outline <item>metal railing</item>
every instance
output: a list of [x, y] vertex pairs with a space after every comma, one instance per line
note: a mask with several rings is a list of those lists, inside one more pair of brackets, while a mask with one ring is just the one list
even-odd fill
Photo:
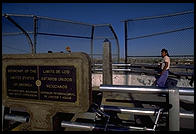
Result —
[[[107, 91], [112, 92], [130, 93], [134, 93], [151, 94], [168, 93], [170, 92], [168, 91], [172, 89], [163, 89], [153, 86], [133, 86], [117, 85], [100, 85], [100, 86], [99, 90], [105, 92]], [[176, 89], [174, 90], [179, 90], [179, 94], [182, 95], [194, 96], [194, 88], [185, 88], [179, 87]]]
[[[194, 16], [194, 11], [183, 11], [185, 12], [180, 12], [169, 14], [162, 15], [156, 16], [145, 17], [137, 18], [122, 20], [123, 21], [120, 21], [124, 23], [124, 27], [125, 35], [124, 34], [125, 42], [125, 63], [128, 63], [128, 57], [133, 57], [128, 54], [128, 52], [130, 52], [130, 50], [128, 50], [128, 45], [131, 44], [127, 42], [129, 41], [141, 39], [146, 39], [146, 38], [150, 40], [150, 39], [160, 35], [162, 36], [158, 39], [158, 44], [164, 44], [161, 46], [159, 46], [164, 48], [164, 45], [167, 44], [165, 39], [161, 37], [166, 37], [163, 35], [171, 34], [175, 33], [174, 34], [182, 32], [186, 32], [194, 29], [194, 20], [193, 22]], [[147, 44], [152, 42], [148, 42], [142, 43], [141, 42], [138, 44]], [[179, 37], [182, 38], [181, 34], [178, 38], [174, 38], [174, 40], [177, 39], [179, 40]], [[186, 44], [191, 39], [186, 38], [187, 40]], [[139, 28], [140, 30], [142, 26], [142, 32], [139, 31]], [[134, 41], [134, 45], [137, 45], [136, 41], [135, 43]], [[143, 45], [143, 49], [145, 49], [145, 45]], [[149, 55], [145, 57], [151, 57], [151, 55]], [[152, 30], [148, 30], [149, 27]], [[193, 45], [193, 42], [191, 42], [191, 45]], [[191, 35], [193, 36], [193, 32]], [[156, 40], [151, 39], [154, 41]], [[137, 29], [136, 30], [136, 31], [133, 30]], [[150, 47], [149, 47], [150, 49], [152, 48]], [[140, 56], [143, 57], [145, 56]], [[163, 28], [164, 26], [164, 30]]]
[[5, 114], [4, 117], [5, 120], [14, 121], [22, 123], [24, 123], [28, 122], [30, 118], [29, 117], [29, 116], [20, 115], [14, 114]]
[[[180, 98], [180, 95], [194, 96], [194, 88], [183, 88], [177, 87], [173, 89], [162, 89], [157, 87], [147, 86], [134, 86], [116, 85], [100, 85], [100, 89], [99, 90], [103, 92], [110, 92], [129, 93], [148, 94], [161, 94], [159, 93], [167, 94], [167, 96], [169, 100], [169, 102], [165, 102], [169, 105], [171, 104], [172, 108], [168, 110], [170, 112], [165, 114], [169, 114], [169, 128], [170, 130], [179, 131], [180, 117], [183, 118], [189, 118], [194, 119], [194, 113], [181, 113], [180, 110], [180, 106], [179, 102]], [[104, 111], [108, 111], [106, 110], [112, 111], [126, 113], [131, 113], [143, 115], [154, 115], [156, 110], [143, 108], [131, 108], [117, 107], [105, 106], [101, 106], [101, 109]]]
[[[99, 107], [101, 108], [100, 109], [104, 111], [114, 111], [120, 113], [126, 113], [130, 114], [131, 113], [137, 115], [156, 115], [158, 113], [157, 109], [153, 108], [136, 108], [138, 107], [131, 108], [119, 106], [111, 106], [103, 105]], [[191, 112], [187, 113], [189, 112], [184, 113], [186, 112], [180, 112], [180, 118], [187, 118], [194, 119], [194, 114]], [[163, 112], [164, 115], [166, 115], [169, 113], [167, 112]]]
[[[3, 21], [2, 25], [3, 29], [2, 34], [4, 36], [10, 37], [11, 36], [23, 35], [27, 38], [28, 42], [30, 45], [31, 51], [32, 53], [36, 53], [38, 52], [37, 47], [38, 49], [37, 44], [39, 44], [40, 38], [38, 38], [39, 34], [42, 38], [49, 37], [53, 38], [55, 37], [59, 37], [77, 39], [87, 39], [89, 42], [89, 51], [87, 52], [88, 49], [84, 50], [82, 50], [89, 54], [92, 60], [96, 51], [97, 52], [95, 45], [101, 45], [96, 43], [97, 40], [102, 40], [102, 41], [107, 38], [108, 38], [113, 41], [113, 46], [114, 50], [113, 53], [115, 58], [119, 63], [120, 55], [120, 48], [118, 38], [111, 24], [91, 24], [79, 22], [76, 22], [68, 20], [52, 18], [40, 16], [32, 15], [10, 14], [2, 14], [2, 19], [8, 20], [8, 22], [7, 21]], [[8, 28], [8, 26], [12, 26], [12, 32], [4, 30]], [[66, 30], [67, 27], [68, 28], [70, 28], [71, 26], [72, 28], [70, 33], [70, 29]], [[65, 28], [65, 31], [61, 31], [62, 27]], [[102, 36], [96, 34], [97, 32], [102, 34]], [[51, 26], [50, 30], [47, 29], [48, 26]], [[29, 27], [24, 23], [29, 23]], [[9, 48], [7, 47], [4, 43], [2, 46]], [[11, 22], [13, 25], [6, 24]], [[73, 51], [75, 49], [71, 46]], [[28, 22], [24, 21], [28, 19]], [[57, 41], [60, 38], [56, 38]], [[64, 50], [64, 49], [59, 51], [59, 52]], [[106, 33], [107, 31], [107, 35], [106, 37]], [[44, 50], [47, 51], [49, 50]]]
[[[112, 64], [112, 71], [115, 72], [120, 72], [133, 73], [137, 73], [141, 74], [143, 73], [149, 75], [157, 75], [159, 73], [159, 69], [158, 65], [150, 64], [130, 64], [119, 63], [115, 64]], [[186, 77], [193, 77], [188, 79], [193, 79], [194, 74], [193, 69], [194, 71], [194, 65], [171, 65], [170, 68], [171, 68], [169, 72], [170, 72], [169, 75], [171, 77], [177, 78]], [[93, 64], [92, 67], [92, 71], [95, 72], [99, 72], [103, 71], [102, 66], [104, 65], [100, 64]], [[179, 71], [173, 71], [176, 70], [177, 69], [182, 69]], [[173, 70], [171, 69], [175, 69]], [[183, 70], [185, 71], [182, 71]], [[191, 71], [188, 71], [189, 70]]]

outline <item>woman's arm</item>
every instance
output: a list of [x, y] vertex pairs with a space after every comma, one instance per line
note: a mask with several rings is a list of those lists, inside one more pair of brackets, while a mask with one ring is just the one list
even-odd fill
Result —
[[166, 70], [168, 66], [168, 62], [165, 62], [165, 65], [161, 73], [161, 74]]

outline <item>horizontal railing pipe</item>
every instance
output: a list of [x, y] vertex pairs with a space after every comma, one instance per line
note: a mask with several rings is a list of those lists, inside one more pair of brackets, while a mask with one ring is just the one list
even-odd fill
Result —
[[113, 131], [131, 131], [138, 130], [143, 131], [141, 130], [146, 131], [155, 131], [152, 129], [143, 127], [127, 126], [128, 127], [124, 126], [125, 127], [111, 126], [109, 125], [106, 130], [104, 125], [99, 125], [87, 123], [71, 122], [66, 121], [62, 121], [61, 123], [61, 127], [76, 128], [90, 130], [88, 131], [97, 130]]
[[[131, 93], [138, 93], [155, 94], [164, 93], [168, 93], [169, 89], [164, 88], [160, 88], [153, 86], [133, 86], [117, 85], [100, 85], [100, 86], [99, 90], [105, 92], [114, 92]], [[178, 86], [176, 89], [177, 91], [178, 89], [179, 88], [179, 93], [181, 95], [187, 95], [194, 96], [194, 88], [180, 88]]]
[[[128, 71], [129, 72], [133, 70], [131, 69], [112, 69], [112, 71]], [[93, 69], [93, 71], [103, 71], [103, 69], [98, 69], [100, 68], [96, 69]]]
[[156, 87], [150, 86], [149, 87], [145, 86], [132, 86], [116, 85], [100, 85], [100, 86], [99, 90], [105, 92], [109, 91], [110, 92], [115, 92], [130, 93], [144, 93], [151, 94], [164, 93], [168, 93], [168, 89], [161, 89]]
[[194, 96], [194, 88], [187, 88], [183, 87], [182, 89], [182, 87], [178, 87], [179, 91], [179, 94], [182, 95]]
[[[100, 109], [103, 111], [112, 111], [120, 113], [127, 113], [131, 114], [130, 113], [138, 115], [156, 115], [158, 112], [158, 110], [153, 108], [135, 108], [137, 107], [131, 108], [126, 107], [114, 106], [104, 106], [106, 105], [102, 106], [104, 105], [100, 106]], [[190, 112], [180, 112], [180, 118], [187, 118], [194, 119], [194, 114]], [[169, 113], [167, 112], [163, 112], [164, 115], [166, 115]]]
[[95, 125], [94, 124], [86, 123], [70, 122], [66, 121], [62, 121], [61, 123], [61, 127], [67, 127], [76, 128], [80, 128], [87, 129], [92, 131], [95, 127]]
[[[155, 64], [141, 64], [143, 63], [139, 64], [133, 64], [127, 63], [129, 64], [121, 63], [114, 63], [116, 64], [112, 64], [112, 66], [125, 66], [123, 67], [128, 66], [133, 67], [137, 66], [138, 67], [144, 66], [142, 67], [154, 67], [154, 68], [158, 67], [158, 63], [157, 65]], [[174, 65], [170, 66], [170, 68], [181, 68], [194, 69], [194, 65]], [[93, 66], [102, 66], [102, 64], [93, 64]]]
[[194, 113], [186, 112], [187, 113], [183, 112], [180, 112], [180, 118], [187, 118], [194, 119]]
[[99, 108], [103, 111], [113, 111], [121, 113], [131, 113], [139, 115], [154, 115], [155, 113], [155, 109], [149, 108], [135, 108], [137, 107], [131, 108], [126, 108], [118, 106], [119, 107], [115, 106], [102, 106]]
[[15, 121], [18, 122], [25, 123], [29, 121], [29, 116], [25, 116], [12, 114], [5, 114], [4, 117], [5, 120]]

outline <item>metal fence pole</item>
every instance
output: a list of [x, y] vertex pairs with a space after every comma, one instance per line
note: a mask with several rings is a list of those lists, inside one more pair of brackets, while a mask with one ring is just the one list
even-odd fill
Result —
[[37, 39], [37, 17], [35, 16], [33, 17], [34, 23], [34, 53], [36, 53], [36, 49]]
[[127, 21], [124, 21], [124, 25], [125, 35], [125, 64], [127, 64], [127, 50], [128, 52], [127, 47], [127, 37], [128, 39], [127, 34]]
[[4, 117], [5, 120], [7, 120], [19, 122], [24, 123], [29, 121], [29, 116], [22, 115], [10, 114], [5, 114]]
[[179, 99], [179, 90], [175, 89], [177, 90], [173, 89], [170, 89], [169, 92], [169, 104], [172, 104], [172, 108], [170, 109], [169, 110], [169, 130], [172, 131], [179, 131], [180, 129], [180, 108], [179, 104], [180, 106]]
[[28, 40], [30, 45], [31, 45], [32, 50], [32, 54], [35, 54], [34, 46], [30, 37], [28, 33], [16, 22], [15, 21], [15, 20], [10, 17], [10, 16], [5, 14], [5, 17], [18, 28], [24, 33], [27, 38], [27, 40]]
[[103, 84], [107, 84], [112, 85], [113, 81], [112, 83], [112, 66], [111, 51], [111, 44], [109, 40], [107, 39], [105, 39], [103, 45]]
[[94, 46], [93, 48], [94, 43], [93, 45], [94, 35], [94, 30], [95, 26], [92, 26], [91, 37], [91, 61], [94, 66], [94, 64], [93, 60], [94, 62], [93, 57], [93, 50]]
[[3, 130], [3, 126], [4, 114], [4, 105], [2, 105], [2, 132]]
[[120, 61], [120, 48], [117, 35], [116, 34], [114, 31], [114, 30], [110, 24], [109, 27], [114, 35], [117, 46], [117, 63], [121, 62]]

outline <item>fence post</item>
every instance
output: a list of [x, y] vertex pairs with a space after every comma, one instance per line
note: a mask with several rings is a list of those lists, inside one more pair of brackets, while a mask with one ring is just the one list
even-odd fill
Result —
[[2, 132], [3, 130], [3, 126], [4, 114], [4, 105], [2, 105]]
[[169, 130], [172, 131], [180, 131], [180, 110], [179, 95], [179, 90], [177, 89], [169, 89], [169, 104], [172, 104], [172, 108], [170, 109], [169, 110]]
[[113, 81], [112, 83], [112, 66], [111, 51], [111, 44], [109, 40], [107, 39], [105, 39], [103, 45], [103, 84], [110, 85], [112, 85]]
[[127, 47], [127, 37], [128, 39], [127, 34], [127, 25], [128, 21], [125, 21], [124, 23], [125, 37], [125, 64], [127, 64], [127, 50], [128, 52]]
[[37, 16], [35, 16], [33, 17], [34, 23], [34, 52], [32, 53], [36, 53], [36, 49], [37, 39]]
[[92, 26], [91, 37], [91, 62], [94, 66], [93, 52], [93, 44], [94, 34], [94, 30], [95, 28], [94, 27], [96, 26]]

